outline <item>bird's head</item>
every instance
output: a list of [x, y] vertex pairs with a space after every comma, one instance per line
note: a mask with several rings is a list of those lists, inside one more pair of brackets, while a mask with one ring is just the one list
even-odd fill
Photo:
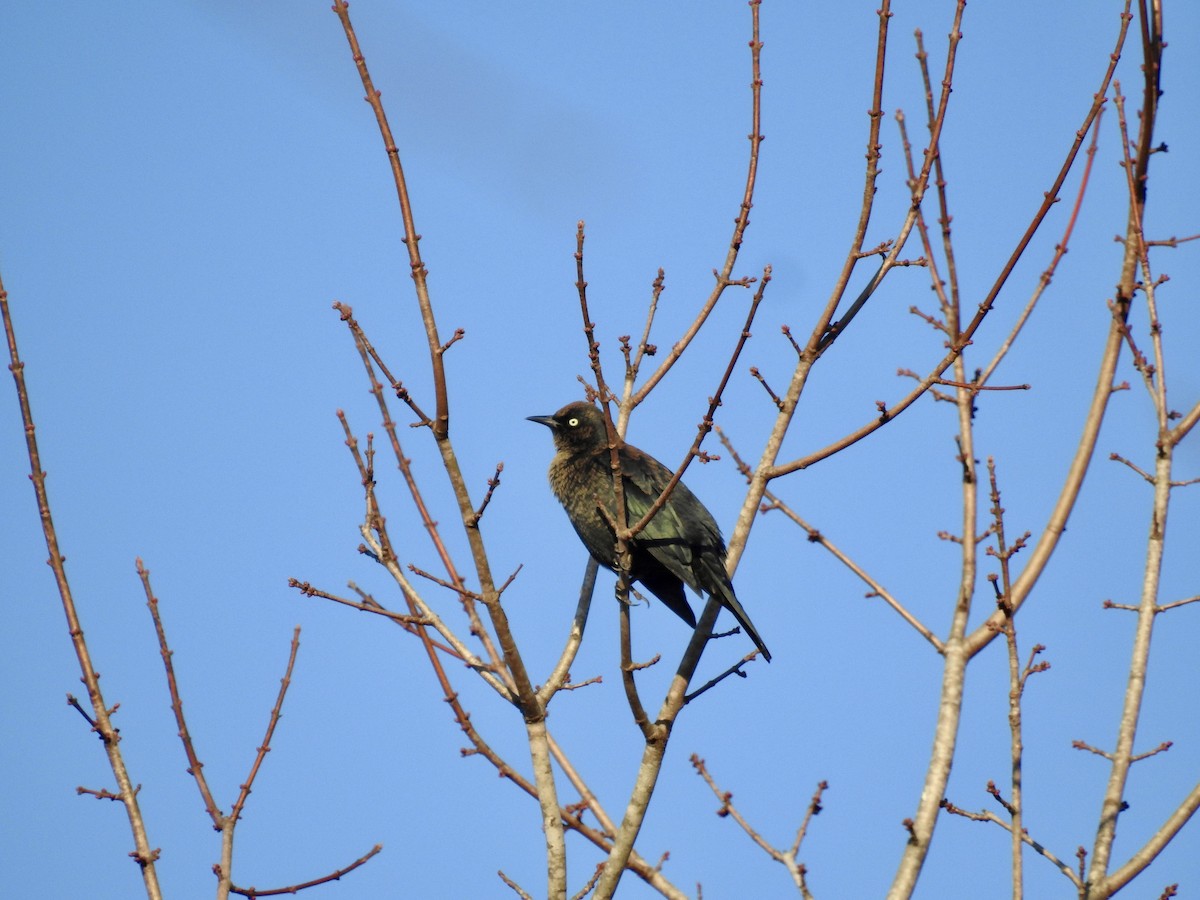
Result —
[[600, 449], [608, 445], [608, 440], [603, 413], [590, 403], [579, 401], [567, 405], [551, 416], [530, 416], [528, 420], [545, 425], [551, 429], [556, 449], [570, 453]]

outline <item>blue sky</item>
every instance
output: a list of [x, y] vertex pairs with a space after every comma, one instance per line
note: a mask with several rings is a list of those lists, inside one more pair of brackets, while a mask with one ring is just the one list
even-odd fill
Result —
[[[258, 746], [297, 623], [303, 644], [282, 722], [238, 833], [235, 880], [265, 888], [315, 878], [384, 843], [380, 856], [320, 897], [509, 896], [494, 871], [544, 891], [537, 807], [470, 758], [414, 642], [383, 622], [296, 595], [289, 576], [340, 592], [348, 578], [390, 599], [384, 574], [356, 552], [362, 496], [333, 411], [342, 407], [360, 436], [379, 427], [351, 340], [329, 306], [346, 301], [414, 395], [428, 398], [429, 374], [386, 160], [338, 23], [326, 3], [183, 3], [7, 5], [0, 78], [0, 269], [10, 295], [61, 543], [88, 639], [118, 723], [169, 897], [209, 897], [219, 844], [187, 775], [133, 558], [151, 568], [199, 752], [220, 804], [228, 810]], [[351, 12], [402, 151], [442, 332], [467, 331], [447, 357], [457, 452], [477, 494], [500, 460], [505, 475], [483, 525], [498, 572], [524, 567], [505, 604], [538, 681], [548, 673], [569, 625], [585, 554], [544, 484], [551, 443], [526, 419], [578, 398], [586, 361], [574, 285], [574, 223], [584, 218], [592, 311], [613, 372], [617, 334], [639, 333], [656, 268], [667, 269], [655, 339], [667, 347], [709, 290], [740, 201], [749, 126], [749, 16], [745, 4], [402, 4], [357, 0]], [[776, 661], [714, 691], [683, 716], [639, 848], [684, 890], [709, 897], [792, 896], [789, 880], [726, 820], [686, 760], [695, 751], [764, 835], [787, 845], [817, 780], [831, 785], [802, 853], [818, 897], [880, 896], [898, 861], [931, 740], [940, 658], [780, 515], [760, 520], [735, 583]], [[805, 334], [839, 270], [858, 214], [876, 27], [875, 6], [766, 2], [763, 9], [764, 145], [752, 224], [735, 274], [776, 276], [718, 421], [752, 458], [773, 417], [749, 364], [781, 390], [795, 358], [777, 326]], [[11, 895], [135, 897], [140, 889], [123, 814], [73, 790], [111, 786], [103, 754], [63, 696], [81, 688], [36, 517], [14, 393], [0, 390], [0, 589], [8, 635], [0, 659], [8, 785], [6, 857]], [[1150, 493], [1109, 451], [1152, 465], [1153, 416], [1127, 361], [1133, 390], [1117, 398], [1066, 541], [1019, 621], [1023, 646], [1044, 642], [1052, 670], [1035, 678], [1026, 702], [1027, 827], [1061, 857], [1091, 844], [1106, 767], [1069, 743], [1112, 744], [1133, 618], [1099, 606], [1138, 595]], [[1048, 187], [1097, 87], [1116, 35], [1117, 3], [971, 4], [943, 143], [965, 303], [978, 303]], [[985, 397], [977, 422], [980, 457], [996, 456], [1012, 532], [1041, 527], [1076, 437], [1106, 327], [1126, 213], [1112, 109], [1075, 239], [1027, 335], [995, 377], [1035, 388]], [[941, 633], [948, 624], [957, 576], [956, 548], [935, 538], [960, 520], [951, 407], [926, 400], [867, 442], [775, 485], [781, 494]], [[923, 269], [898, 271], [813, 376], [783, 457], [822, 447], [908, 391], [896, 368], [928, 369], [942, 341], [907, 310], [934, 304]], [[1193, 607], [1159, 617], [1141, 747], [1174, 739], [1174, 749], [1136, 767], [1116, 855], [1122, 860], [1195, 782], [1200, 761]], [[641, 744], [620, 691], [610, 579], [602, 579], [575, 676], [604, 675], [603, 684], [557, 698], [550, 724], [615, 815], [628, 791]], [[1196, 233], [1200, 10], [1169, 7], [1160, 154], [1153, 159], [1148, 230], [1157, 239]], [[925, 135], [911, 32], [922, 28], [938, 79], [953, 5], [923, 0], [895, 8], [885, 101], [883, 173], [869, 246], [895, 233], [908, 202], [892, 112], [905, 109], [913, 142]], [[745, 312], [744, 298], [730, 294], [686, 359], [632, 421], [630, 440], [670, 463], [682, 456]], [[1007, 680], [999, 643], [974, 664], [950, 799], [971, 810], [990, 805], [982, 785], [1005, 780]], [[1007, 897], [1007, 836], [996, 827], [943, 818], [918, 896]], [[1157, 252], [1174, 406], [1187, 409], [1199, 396], [1196, 244]], [[1064, 227], [1069, 199], [1053, 211], [977, 339], [981, 366], [1024, 304]], [[1162, 599], [1194, 595], [1200, 505], [1194, 488], [1176, 492]], [[458, 671], [473, 720], [514, 765], [529, 767], [519, 719]], [[433, 554], [392, 470], [380, 478], [401, 558], [432, 569]], [[743, 487], [728, 460], [689, 470], [687, 481], [729, 531]], [[1150, 897], [1175, 880], [1196, 886], [1200, 839], [1193, 824], [1133, 890]], [[679, 654], [688, 633], [658, 605], [634, 613], [640, 652]], [[428, 435], [403, 430], [406, 447], [445, 527], [455, 518]], [[1065, 895], [1063, 877], [1029, 853], [1029, 896]], [[578, 840], [570, 844], [574, 889], [598, 859]], [[1136, 97], [1138, 44], [1133, 34], [1117, 76]], [[1196, 439], [1179, 453], [1180, 478], [1200, 477]], [[700, 675], [712, 676], [734, 652], [712, 649]], [[631, 877], [621, 895], [651, 896]], [[667, 676], [648, 672], [647, 695]]]

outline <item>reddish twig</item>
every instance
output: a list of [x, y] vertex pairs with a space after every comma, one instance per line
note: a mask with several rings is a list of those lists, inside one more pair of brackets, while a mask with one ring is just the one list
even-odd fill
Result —
[[136, 848], [130, 855], [140, 865], [145, 889], [150, 900], [161, 900], [161, 892], [154, 864], [160, 852], [151, 847], [137, 797], [137, 792], [119, 748], [120, 735], [113, 725], [102, 693], [65, 569], [65, 557], [60, 550], [46, 485], [46, 474], [42, 467], [23, 363], [19, 354], [6, 290], [0, 278], [0, 310], [21, 417], [30, 467], [30, 474], [49, 557], [48, 562], [53, 573], [72, 643], [95, 717], [91, 726], [101, 739], [129, 821]]
[[290, 894], [295, 894], [302, 890], [341, 879], [345, 875], [361, 866], [383, 850], [382, 844], [377, 844], [364, 855], [347, 866], [319, 878], [313, 880], [284, 887], [272, 889], [243, 888], [231, 885], [229, 892], [252, 898]]

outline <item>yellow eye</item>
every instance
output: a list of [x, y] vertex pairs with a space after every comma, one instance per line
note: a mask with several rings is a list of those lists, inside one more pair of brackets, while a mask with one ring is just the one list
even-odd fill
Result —
[[579, 423], [580, 420], [576, 417], [573, 417], [568, 420], [568, 425], [572, 427], [576, 427]]

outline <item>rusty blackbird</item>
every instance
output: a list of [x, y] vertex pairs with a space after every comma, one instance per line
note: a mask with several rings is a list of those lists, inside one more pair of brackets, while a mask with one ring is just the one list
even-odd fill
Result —
[[[729, 610], [768, 662], [772, 657], [735, 595], [726, 570], [726, 547], [713, 516], [681, 481], [672, 491], [666, 503], [642, 531], [630, 540], [631, 579], [640, 583], [694, 629], [696, 618], [685, 596], [683, 585], [715, 597]], [[603, 413], [589, 402], [573, 402], [552, 415], [527, 417], [551, 428], [557, 452], [548, 470], [551, 487], [589, 553], [602, 565], [615, 571], [617, 567], [615, 533], [597, 507], [602, 504], [613, 522], [617, 517], [610, 451]], [[672, 471], [648, 454], [624, 442], [618, 449], [628, 524], [639, 522], [671, 480]]]

